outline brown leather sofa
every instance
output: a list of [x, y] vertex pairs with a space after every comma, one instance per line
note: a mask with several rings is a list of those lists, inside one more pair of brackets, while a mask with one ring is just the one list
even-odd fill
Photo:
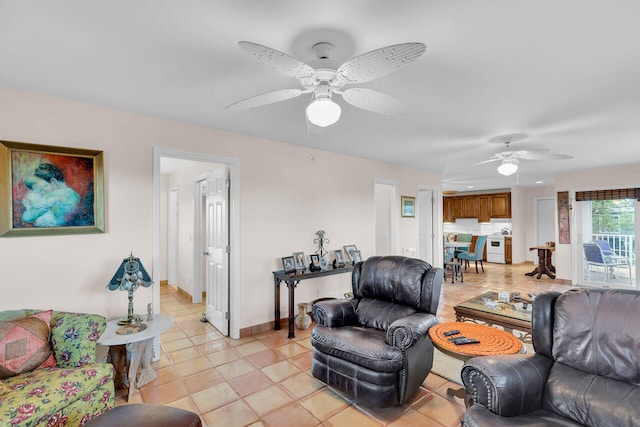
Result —
[[371, 257], [355, 265], [352, 275], [353, 298], [318, 302], [313, 306], [313, 316], [318, 323], [310, 335], [313, 348], [312, 375], [352, 399], [380, 407], [386, 407], [405, 402], [415, 393], [430, 371], [433, 363], [433, 345], [427, 333], [430, 327], [437, 323], [436, 316], [444, 270], [436, 268], [421, 260], [399, 256]]
[[91, 420], [83, 425], [86, 427], [116, 427], [121, 426], [150, 427], [202, 427], [202, 422], [198, 415], [190, 411], [172, 407], [147, 404], [130, 404], [116, 407]]
[[535, 354], [508, 356], [484, 356], [468, 360], [462, 370], [462, 378], [472, 403], [465, 414], [463, 426], [601, 426], [640, 426], [640, 291], [613, 289], [575, 289], [562, 294], [552, 292], [539, 295], [533, 306], [532, 331]]

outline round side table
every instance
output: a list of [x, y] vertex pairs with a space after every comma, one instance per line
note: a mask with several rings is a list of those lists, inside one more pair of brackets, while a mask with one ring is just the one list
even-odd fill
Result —
[[[428, 332], [434, 346], [443, 353], [459, 360], [465, 361], [473, 357], [488, 355], [501, 355], [522, 353], [526, 352], [526, 348], [522, 342], [512, 334], [507, 332], [490, 326], [463, 322], [444, 322], [431, 327]], [[461, 336], [477, 339], [481, 342], [476, 344], [456, 345], [448, 339]], [[460, 397], [464, 399], [467, 396], [464, 388], [454, 390], [450, 388], [446, 391], [448, 395]], [[451, 336], [444, 336], [444, 332], [458, 329], [461, 333]]]
[[[109, 353], [116, 372], [116, 386], [123, 385], [128, 388], [128, 400], [132, 398], [133, 391], [154, 380], [158, 376], [151, 364], [153, 357], [153, 339], [172, 328], [174, 322], [173, 318], [165, 314], [154, 314], [151, 320], [146, 320], [142, 323], [146, 324], [147, 328], [139, 332], [128, 334], [118, 334], [117, 330], [123, 326], [118, 324], [119, 318], [109, 321], [105, 330], [98, 340], [98, 344], [109, 347]], [[140, 376], [136, 379], [138, 368], [142, 366]]]

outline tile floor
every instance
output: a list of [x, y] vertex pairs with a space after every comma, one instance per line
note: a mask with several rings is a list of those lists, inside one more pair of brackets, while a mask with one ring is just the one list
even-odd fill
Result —
[[[446, 389], [456, 385], [434, 374], [429, 375], [418, 392], [408, 404], [384, 410], [367, 408], [352, 404], [317, 381], [310, 374], [311, 358], [310, 329], [296, 331], [296, 339], [288, 340], [286, 327], [279, 331], [271, 330], [251, 337], [235, 340], [222, 336], [210, 324], [199, 321], [204, 307], [200, 304], [192, 304], [182, 298], [169, 285], [161, 288], [161, 311], [170, 314], [175, 319], [175, 326], [161, 337], [161, 354], [159, 362], [154, 363], [159, 377], [134, 394], [131, 403], [140, 402], [174, 406], [197, 412], [206, 426], [299, 426], [401, 426], [420, 425], [453, 427], [459, 425], [465, 409], [461, 399], [447, 397]], [[534, 267], [531, 263], [517, 265], [485, 264], [485, 273], [476, 274], [473, 266], [464, 277], [464, 283], [447, 281], [443, 284], [438, 313], [440, 322], [456, 320], [452, 306], [475, 295], [491, 290], [502, 290], [539, 293], [549, 290], [565, 291], [571, 287], [546, 279], [537, 280], [523, 275]], [[127, 404], [125, 391], [118, 390], [116, 405]]]

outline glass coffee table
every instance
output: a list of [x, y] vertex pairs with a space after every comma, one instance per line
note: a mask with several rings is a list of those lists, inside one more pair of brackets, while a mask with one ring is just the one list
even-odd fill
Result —
[[[454, 306], [457, 322], [469, 321], [475, 323], [483, 323], [489, 325], [498, 325], [503, 327], [507, 331], [512, 333], [514, 329], [525, 332], [525, 335], [520, 337], [522, 339], [529, 338], [532, 330], [531, 319], [531, 301], [526, 299], [514, 300], [512, 299], [508, 302], [498, 302], [498, 292], [486, 292]], [[521, 302], [526, 308], [520, 308], [514, 304]]]

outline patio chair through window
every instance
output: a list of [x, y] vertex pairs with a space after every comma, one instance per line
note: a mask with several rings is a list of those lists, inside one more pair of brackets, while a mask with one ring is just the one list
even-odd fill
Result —
[[631, 264], [627, 258], [620, 256], [605, 256], [600, 246], [595, 243], [584, 243], [583, 246], [586, 263], [589, 268], [594, 267], [602, 267], [604, 271], [604, 283], [606, 283], [608, 279], [615, 279], [615, 269], [623, 267], [628, 270], [629, 284], [632, 285], [631, 272]]

